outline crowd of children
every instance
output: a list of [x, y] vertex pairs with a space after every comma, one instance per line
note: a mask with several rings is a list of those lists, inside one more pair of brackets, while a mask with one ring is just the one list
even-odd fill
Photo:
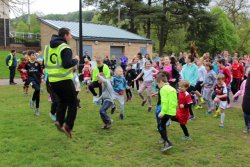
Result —
[[[123, 56], [120, 62], [117, 63], [114, 56], [111, 61], [107, 56], [103, 61], [100, 56], [96, 57], [96, 67], [92, 67], [89, 59], [85, 58], [83, 68], [80, 74], [76, 74], [76, 67], [74, 74], [74, 81], [77, 94], [81, 91], [79, 76], [83, 76], [82, 84], [86, 86], [86, 92], [91, 91], [94, 97], [94, 102], [100, 106], [100, 116], [104, 124], [102, 129], [109, 129], [112, 125], [112, 121], [108, 115], [106, 110], [111, 109], [111, 114], [115, 113], [116, 107], [115, 101], [119, 103], [120, 120], [125, 119], [125, 101], [124, 96], [126, 92], [126, 102], [129, 102], [133, 96], [133, 89], [138, 90], [138, 94], [142, 101], [141, 106], [144, 106], [148, 101], [148, 112], [151, 112], [153, 107], [152, 100], [153, 94], [158, 95], [158, 100], [156, 108], [156, 112], [157, 128], [161, 137], [161, 143], [165, 143], [161, 151], [165, 151], [171, 148], [172, 144], [168, 137], [166, 126], [170, 124], [170, 120], [178, 122], [184, 134], [183, 140], [190, 140], [191, 138], [186, 125], [188, 121], [195, 119], [193, 108], [196, 109], [203, 109], [203, 103], [207, 103], [207, 114], [214, 114], [214, 117], [220, 117], [219, 127], [225, 127], [225, 110], [230, 107], [230, 92], [232, 92], [234, 102], [238, 102], [239, 96], [248, 95], [244, 90], [247, 84], [246, 80], [250, 70], [250, 59], [248, 55], [243, 58], [235, 57], [231, 58], [227, 51], [220, 53], [218, 52], [213, 60], [207, 52], [200, 59], [195, 51], [191, 49], [191, 54], [183, 53], [179, 58], [166, 56], [155, 58], [151, 60], [149, 54], [145, 59], [140, 52], [130, 62], [127, 57]], [[44, 73], [42, 67], [42, 64], [36, 61], [34, 52], [30, 51], [27, 58], [23, 58], [18, 68], [24, 83], [23, 90], [26, 95], [30, 84], [34, 90], [34, 93], [29, 107], [36, 108], [34, 113], [38, 116], [40, 112], [39, 108], [41, 79]], [[49, 93], [52, 98], [51, 114], [51, 118], [54, 122], [56, 115], [56, 106], [57, 100], [50, 88], [50, 84], [46, 82], [47, 88]], [[250, 111], [243, 105], [245, 125], [244, 133], [250, 132]], [[99, 97], [93, 88], [99, 87]], [[80, 99], [78, 99], [78, 106], [80, 109]], [[143, 95], [146, 89], [146, 97]]]

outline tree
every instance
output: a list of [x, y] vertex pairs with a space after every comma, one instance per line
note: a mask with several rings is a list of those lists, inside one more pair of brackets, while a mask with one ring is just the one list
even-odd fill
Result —
[[229, 17], [233, 23], [235, 26], [237, 22], [237, 17], [240, 15], [245, 13], [247, 9], [249, 9], [250, 6], [248, 0], [218, 0], [217, 3], [217, 5], [221, 7], [228, 13]]
[[217, 28], [215, 32], [211, 34], [210, 38], [208, 41], [208, 45], [211, 49], [212, 47], [212, 51], [215, 52], [219, 50], [227, 50], [231, 52], [236, 51], [238, 48], [240, 39], [237, 33], [236, 29], [233, 24], [229, 19], [224, 11], [218, 7], [212, 9], [211, 13], [217, 16]]

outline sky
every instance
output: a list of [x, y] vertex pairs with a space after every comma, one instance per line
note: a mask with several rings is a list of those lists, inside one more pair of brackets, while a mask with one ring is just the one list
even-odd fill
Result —
[[[66, 13], [75, 11], [79, 10], [79, 0], [30, 0], [30, 7], [31, 13], [35, 13], [36, 12], [46, 14], [44, 15], [51, 14], [66, 14]], [[28, 5], [24, 5], [19, 7], [24, 11], [24, 13], [28, 13]], [[10, 14], [11, 19], [12, 18], [16, 17], [17, 13], [16, 16], [12, 11]], [[84, 7], [83, 10], [89, 10], [92, 8], [90, 7], [88, 8]], [[27, 0], [23, 0], [26, 1], [27, 3]], [[21, 12], [20, 14], [17, 15], [21, 15]]]

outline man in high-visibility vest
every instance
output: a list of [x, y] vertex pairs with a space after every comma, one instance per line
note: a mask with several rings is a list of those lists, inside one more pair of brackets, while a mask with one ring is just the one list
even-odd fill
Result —
[[[57, 95], [58, 101], [58, 105], [56, 111], [56, 120], [55, 124], [59, 130], [64, 132], [68, 137], [71, 137], [71, 133], [73, 128], [77, 112], [77, 97], [74, 84], [72, 80], [73, 76], [72, 68], [78, 64], [79, 59], [78, 55], [73, 58], [72, 51], [67, 43], [72, 39], [71, 33], [68, 28], [60, 28], [58, 34], [59, 35], [53, 35], [50, 42], [50, 46], [46, 46], [44, 52], [44, 64], [46, 69], [48, 73], [48, 79], [51, 86], [53, 92]], [[67, 115], [65, 119], [65, 117], [67, 111]]]
[[6, 64], [9, 68], [10, 72], [10, 77], [9, 84], [11, 85], [15, 85], [16, 83], [14, 81], [15, 73], [17, 65], [16, 52], [15, 50], [11, 50], [11, 53], [7, 56], [6, 60]]

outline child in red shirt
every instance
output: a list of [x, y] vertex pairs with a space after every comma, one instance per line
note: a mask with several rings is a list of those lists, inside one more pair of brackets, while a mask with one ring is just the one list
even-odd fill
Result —
[[[239, 60], [236, 56], [233, 60], [233, 62], [232, 67], [231, 65], [233, 79], [231, 84], [231, 88], [233, 95], [235, 95], [239, 89], [240, 87], [241, 82], [244, 78], [244, 68], [242, 64], [238, 62], [240, 61]], [[238, 100], [238, 99], [236, 96], [234, 99], [234, 102], [237, 102]]]
[[88, 87], [89, 83], [90, 85], [91, 80], [91, 76], [92, 70], [91, 65], [87, 57], [86, 59], [85, 57], [84, 62], [85, 60], [83, 71], [82, 69], [83, 80], [83, 84], [84, 84], [88, 85], [86, 87], [86, 91], [89, 92]]
[[21, 62], [18, 67], [18, 71], [20, 72], [20, 75], [24, 83], [23, 89], [23, 93], [26, 94], [28, 93], [29, 83], [27, 79], [28, 77], [28, 73], [26, 69], [25, 70], [25, 66], [28, 61], [28, 59], [26, 58], [21, 58]]
[[171, 119], [174, 121], [176, 121], [180, 123], [180, 127], [181, 127], [185, 136], [184, 135], [183, 140], [188, 140], [190, 139], [188, 130], [186, 126], [187, 122], [189, 118], [190, 114], [189, 109], [191, 105], [192, 107], [193, 101], [190, 94], [187, 91], [187, 90], [189, 87], [190, 86], [188, 81], [186, 80], [181, 80], [179, 83], [179, 87], [180, 91], [178, 95], [178, 106], [176, 114], [176, 119]]

